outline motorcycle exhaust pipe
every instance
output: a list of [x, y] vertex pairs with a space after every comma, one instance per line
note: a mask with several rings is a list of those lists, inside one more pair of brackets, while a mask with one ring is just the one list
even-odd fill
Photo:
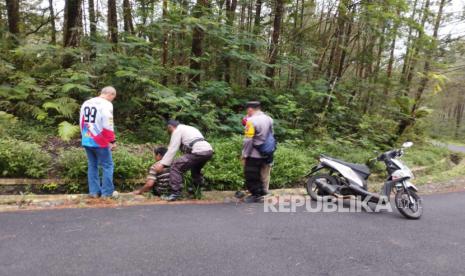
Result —
[[369, 196], [370, 198], [369, 202], [376, 203], [378, 203], [380, 199], [379, 195], [369, 192], [365, 190], [359, 186], [354, 184], [350, 184], [349, 186], [355, 193], [363, 198]]
[[330, 195], [334, 195], [337, 190], [337, 188], [330, 184], [325, 183], [318, 179], [315, 181], [318, 187]]

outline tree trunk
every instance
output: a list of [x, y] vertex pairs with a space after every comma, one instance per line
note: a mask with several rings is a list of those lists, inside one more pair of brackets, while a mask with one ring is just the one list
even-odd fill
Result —
[[[193, 31], [192, 43], [191, 52], [190, 69], [194, 71], [190, 77], [190, 85], [199, 83], [201, 79], [201, 63], [200, 59], [203, 54], [203, 47], [202, 43], [204, 38], [204, 33], [203, 29], [199, 27], [195, 27]], [[203, 17], [204, 11], [209, 7], [209, 0], [197, 0], [197, 2], [193, 12], [194, 17], [199, 18]]]
[[18, 35], [20, 31], [19, 28], [20, 15], [19, 12], [19, 0], [6, 0], [6, 4], [8, 20], [8, 30], [11, 34]]
[[56, 44], [56, 32], [55, 19], [55, 15], [53, 5], [53, 0], [49, 0], [49, 11], [50, 15], [51, 31], [51, 44]]
[[456, 118], [455, 134], [455, 138], [459, 138], [460, 134], [460, 127], [463, 115], [464, 109], [464, 104], [461, 102], [457, 104], [456, 108], [457, 108]]
[[[162, 65], [165, 70], [164, 74], [162, 78], [162, 83], [165, 87], [166, 86], [168, 82], [167, 72], [166, 71], [168, 56], [168, 33], [166, 30], [163, 35], [162, 50], [163, 48], [162, 57]], [[162, 12], [163, 20], [167, 20], [168, 10], [168, 4], [167, 0], [163, 0], [163, 8]]]
[[91, 40], [95, 40], [95, 39], [97, 35], [97, 30], [96, 25], [97, 25], [95, 9], [94, 0], [88, 0], [88, 6], [89, 22], [90, 36]]
[[[339, 65], [337, 70], [336, 77], [340, 80], [346, 68], [346, 60], [348, 52], [347, 52], [349, 45], [350, 41], [350, 37], [352, 33], [353, 21], [353, 14], [354, 13], [349, 10], [343, 15], [345, 16], [341, 19], [343, 19], [344, 23], [342, 31], [343, 31], [341, 40], [343, 44], [341, 49], [338, 50], [342, 53], [340, 53], [340, 57], [338, 63]], [[345, 4], [349, 5], [345, 8], [349, 9], [350, 2], [350, 1]], [[355, 6], [354, 4], [354, 8], [355, 10]]]
[[64, 47], [75, 47], [79, 46], [81, 33], [82, 21], [81, 23], [82, 15], [81, 6], [82, 0], [66, 0], [65, 7], [64, 19], [63, 38], [63, 43]]
[[[227, 25], [230, 26], [230, 30], [232, 31], [235, 17], [235, 13], [237, 5], [237, 0], [226, 0], [226, 5]], [[230, 67], [230, 57], [226, 56], [225, 55], [223, 59], [224, 67], [224, 81], [228, 83], [230, 83], [231, 79]]]
[[[66, 0], [65, 4], [64, 15], [63, 40], [63, 47], [79, 47], [82, 30], [82, 0]], [[62, 65], [65, 68], [69, 68], [74, 62], [74, 56], [68, 53], [63, 56]]]
[[[433, 60], [435, 52], [437, 48], [438, 38], [438, 34], [440, 26], [442, 19], [444, 7], [446, 3], [446, 0], [441, 0], [439, 4], [439, 9], [437, 13], [433, 29], [432, 43], [426, 52], [426, 55], [424, 67], [418, 88], [414, 99], [414, 103], [411, 110], [410, 116], [415, 119], [415, 115], [419, 107], [425, 90], [428, 84], [429, 80], [429, 75], [431, 71], [431, 64]], [[414, 120], [402, 120], [399, 124], [397, 135], [401, 136], [406, 129], [408, 127], [414, 123]], [[429, 4], [429, 0], [425, 0], [427, 1], [425, 5], [426, 8], [424, 12], [428, 13]]]
[[423, 7], [423, 13], [417, 38], [415, 39], [414, 43], [414, 47], [412, 50], [406, 72], [406, 77], [404, 77], [406, 89], [406, 95], [408, 95], [410, 90], [411, 83], [414, 76], [414, 70], [417, 64], [419, 58], [419, 54], [421, 50], [425, 33], [425, 28], [427, 20], [430, 15], [430, 11], [429, 9], [431, 4], [431, 0], [426, 0], [426, 1]]
[[[185, 38], [185, 26], [182, 22], [181, 25], [181, 32], [179, 32], [177, 42], [178, 40], [178, 46], [177, 50], [181, 53], [178, 54], [177, 65], [181, 65], [181, 66], [185, 65], [187, 57], [187, 55], [184, 50]], [[183, 17], [187, 15], [188, 7], [188, 1], [186, 0], [181, 0], [180, 3], [181, 12], [181, 16]], [[181, 85], [183, 83], [184, 77], [183, 73], [179, 72], [176, 75], [176, 81], [177, 85]]]
[[442, 20], [444, 5], [445, 7], [446, 0], [440, 0], [439, 8], [435, 22], [434, 27], [432, 39], [432, 45], [427, 51], [426, 59], [422, 75], [419, 86], [416, 93], [414, 105], [412, 108], [412, 114], [416, 113], [416, 110], [420, 104], [424, 91], [429, 81], [429, 75], [431, 71], [431, 65], [434, 53], [437, 48], [438, 44], [437, 39], [438, 39], [438, 35], [440, 24]]
[[109, 41], [113, 43], [117, 43], [118, 41], [118, 26], [117, 17], [116, 0], [108, 0], [108, 35]]
[[132, 14], [132, 10], [130, 0], [123, 0], [123, 13], [124, 27], [124, 31], [131, 34], [134, 34], [134, 28]]
[[[391, 82], [392, 75], [395, 56], [395, 51], [396, 43], [398, 32], [399, 25], [397, 22], [393, 25], [392, 34], [392, 40], [390, 46], [389, 54], [389, 58], [386, 72], [387, 78], [386, 82], [384, 86], [384, 93], [383, 93], [386, 97], [389, 93], [389, 90]], [[400, 11], [401, 10], [397, 9], [397, 16], [400, 17]]]
[[270, 45], [269, 54], [269, 66], [266, 70], [266, 75], [269, 79], [267, 84], [271, 87], [275, 86], [273, 79], [275, 75], [275, 65], [277, 61], [278, 54], [279, 48], [279, 41], [281, 29], [281, 24], [284, 11], [284, 0], [275, 0], [275, 14], [273, 24], [273, 30], [272, 37]]
[[[406, 83], [406, 77], [408, 73], [407, 71], [408, 71], [409, 66], [412, 47], [412, 43], [413, 35], [412, 36], [413, 31], [413, 27], [411, 24], [409, 27], [408, 37], [407, 35], [406, 51], [403, 62], [401, 77], [400, 82], [405, 85]], [[414, 0], [412, 9], [412, 13], [410, 19], [412, 22], [416, 19], [415, 18], [417, 11], [417, 6], [418, 0]]]
[[[256, 0], [255, 5], [254, 25], [253, 30], [253, 34], [257, 36], [260, 32], [261, 16], [262, 4], [262, 0]], [[249, 75], [249, 71], [251, 67], [250, 64], [247, 64], [247, 72], [246, 87], [250, 86], [252, 84], [252, 80], [251, 80]], [[255, 45], [251, 45], [249, 50], [251, 53], [255, 53], [256, 49]]]

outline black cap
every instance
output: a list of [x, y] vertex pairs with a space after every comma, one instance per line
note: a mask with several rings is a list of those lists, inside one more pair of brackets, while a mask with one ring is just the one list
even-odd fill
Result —
[[171, 126], [176, 127], [181, 123], [178, 121], [173, 119], [169, 119], [166, 123], [167, 126]]
[[261, 103], [258, 101], [249, 101], [251, 102], [247, 102], [245, 106], [247, 108], [255, 108], [253, 109], [259, 108], [261, 107]]

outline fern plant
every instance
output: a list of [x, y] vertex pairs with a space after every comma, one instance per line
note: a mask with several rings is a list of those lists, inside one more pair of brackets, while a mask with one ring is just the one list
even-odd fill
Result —
[[80, 130], [79, 126], [78, 125], [74, 125], [66, 121], [62, 121], [58, 126], [58, 134], [61, 139], [65, 141], [68, 141], [75, 137], [79, 134]]

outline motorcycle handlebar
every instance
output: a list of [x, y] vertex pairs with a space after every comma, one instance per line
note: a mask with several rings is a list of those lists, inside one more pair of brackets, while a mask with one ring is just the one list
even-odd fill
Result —
[[376, 158], [379, 161], [384, 161], [388, 159], [391, 159], [402, 156], [403, 154], [403, 150], [401, 149], [395, 149], [383, 153]]

